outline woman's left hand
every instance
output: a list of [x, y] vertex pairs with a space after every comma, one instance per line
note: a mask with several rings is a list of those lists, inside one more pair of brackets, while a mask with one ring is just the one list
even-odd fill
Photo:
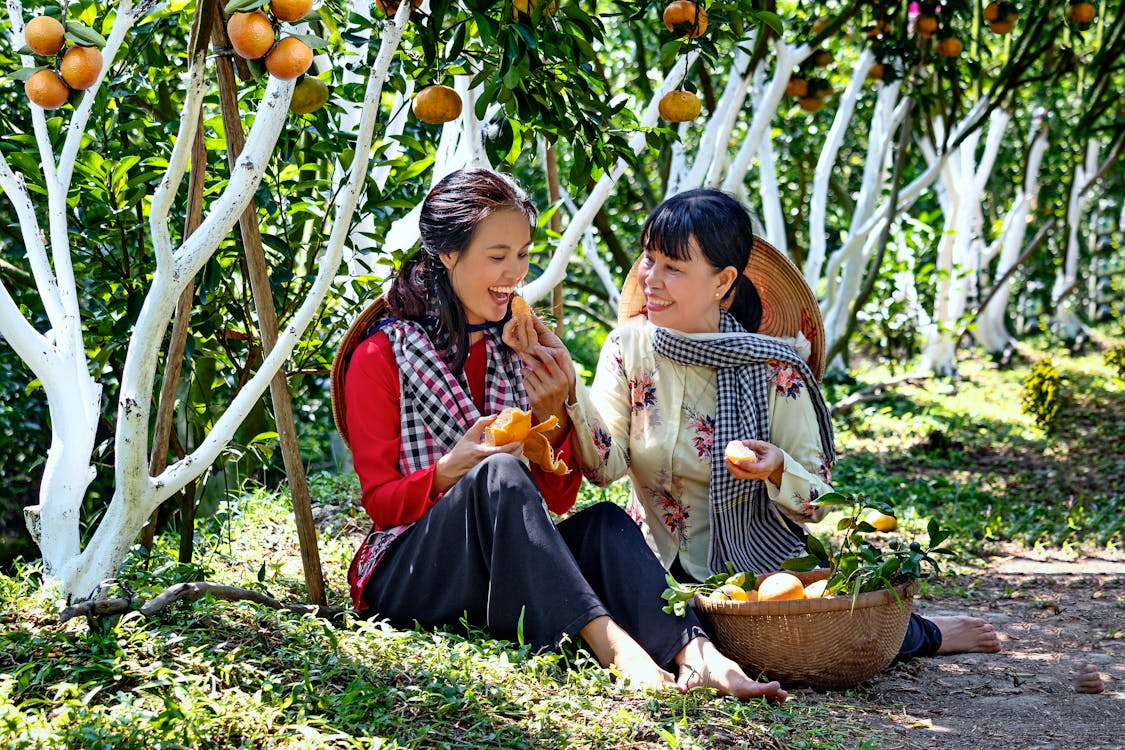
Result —
[[771, 443], [764, 441], [747, 439], [740, 442], [756, 454], [758, 461], [751, 463], [735, 464], [727, 458], [726, 466], [731, 475], [740, 480], [765, 480], [776, 486], [780, 486], [784, 467], [784, 455], [781, 449]]

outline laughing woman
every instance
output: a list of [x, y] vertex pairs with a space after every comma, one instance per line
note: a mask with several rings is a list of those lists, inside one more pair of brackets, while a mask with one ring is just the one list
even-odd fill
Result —
[[486, 170], [460, 170], [441, 180], [426, 197], [420, 213], [421, 249], [403, 265], [386, 298], [369, 307], [345, 337], [333, 374], [337, 423], [350, 445], [373, 529], [354, 558], [348, 577], [356, 609], [401, 627], [455, 625], [463, 619], [511, 641], [520, 636], [535, 648], [553, 648], [566, 639], [581, 638], [604, 666], [611, 666], [633, 686], [660, 687], [678, 684], [669, 669], [680, 672], [680, 688], [700, 684], [742, 697], [764, 696], [781, 701], [787, 696], [777, 683], [756, 683], [716, 650], [694, 619], [683, 620], [661, 612], [664, 571], [632, 520], [612, 503], [598, 503], [555, 524], [547, 511], [564, 515], [574, 504], [581, 475], [574, 473], [559, 476], [520, 461], [521, 442], [494, 447], [481, 441], [486, 429], [505, 407], [530, 408], [536, 421], [561, 420], [548, 439], [561, 460], [572, 464], [571, 427], [565, 406], [575, 391], [573, 364], [563, 344], [534, 319], [511, 319], [511, 296], [528, 271], [535, 210], [525, 193], [508, 177]]

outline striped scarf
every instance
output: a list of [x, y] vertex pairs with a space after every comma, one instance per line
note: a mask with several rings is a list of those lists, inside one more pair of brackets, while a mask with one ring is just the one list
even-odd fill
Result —
[[[411, 321], [391, 320], [381, 328], [388, 336], [399, 367], [401, 396], [401, 428], [400, 469], [404, 475], [430, 466], [451, 449], [481, 415], [470, 397], [468, 385], [463, 372], [453, 373], [444, 362], [421, 326]], [[511, 405], [527, 410], [528, 402], [518, 360], [507, 345], [502, 342], [499, 327], [485, 329], [487, 355], [484, 408], [485, 414], [496, 414]]]
[[759, 573], [778, 569], [783, 560], [805, 554], [804, 538], [788, 524], [769, 499], [765, 482], [761, 480], [738, 480], [731, 475], [721, 457], [724, 446], [732, 440], [769, 440], [768, 405], [769, 387], [767, 362], [777, 360], [795, 366], [809, 386], [808, 391], [817, 413], [822, 449], [829, 464], [835, 461], [834, 440], [829, 412], [809, 367], [791, 347], [774, 338], [748, 333], [725, 311], [721, 314], [720, 333], [691, 336], [663, 328], [656, 328], [653, 339], [656, 352], [677, 363], [715, 368], [717, 372], [717, 396], [714, 439], [715, 453], [711, 463], [710, 516], [712, 531], [709, 550], [709, 566], [713, 572], [725, 570], [728, 560], [738, 570], [752, 570]]

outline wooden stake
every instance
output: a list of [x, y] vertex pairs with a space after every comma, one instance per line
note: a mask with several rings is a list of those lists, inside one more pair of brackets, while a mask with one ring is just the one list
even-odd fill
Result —
[[[551, 143], [546, 150], [546, 166], [549, 200], [552, 205], [557, 204], [561, 197], [555, 148]], [[563, 321], [563, 285], [561, 281], [552, 291], [552, 311], [555, 321], [555, 330], [560, 339], [563, 337], [564, 328]], [[560, 215], [557, 210], [550, 219], [550, 229], [557, 234], [561, 232], [561, 220]]]
[[[311, 511], [311, 499], [299, 450], [291, 400], [284, 365], [271, 382], [271, 397], [280, 445], [291, 494], [309, 600], [316, 605], [326, 605], [323, 575], [319, 556], [315, 526]], [[262, 340], [263, 357], [267, 357], [276, 344], [278, 329], [276, 313], [259, 228], [255, 201], [251, 201], [239, 220], [249, 277]], [[238, 106], [233, 64], [229, 56], [216, 57], [220, 105], [227, 145], [229, 163], [233, 169], [245, 143], [241, 115]], [[221, 19], [217, 17], [212, 30], [212, 42], [215, 49], [230, 48]]]

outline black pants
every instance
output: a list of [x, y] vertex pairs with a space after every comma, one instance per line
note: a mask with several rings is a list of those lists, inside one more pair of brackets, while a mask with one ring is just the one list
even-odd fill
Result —
[[[906, 661], [918, 657], [932, 656], [936, 654], [942, 643], [941, 633], [937, 625], [930, 620], [912, 612], [908, 624], [899, 652], [895, 658], [895, 663]], [[671, 573], [677, 581], [688, 583], [699, 583], [687, 573], [676, 558], [671, 567]]]
[[514, 456], [499, 453], [485, 460], [467, 474], [385, 552], [364, 593], [373, 611], [397, 627], [455, 625], [464, 617], [469, 624], [486, 628], [495, 637], [514, 641], [520, 638], [535, 649], [554, 648], [565, 638], [576, 639], [580, 630], [597, 616], [609, 616], [628, 633], [662, 666], [669, 666], [677, 652], [703, 632], [693, 612], [686, 619], [663, 613], [664, 571], [635, 524], [617, 505], [605, 502], [590, 507], [555, 525], [526, 466]]

